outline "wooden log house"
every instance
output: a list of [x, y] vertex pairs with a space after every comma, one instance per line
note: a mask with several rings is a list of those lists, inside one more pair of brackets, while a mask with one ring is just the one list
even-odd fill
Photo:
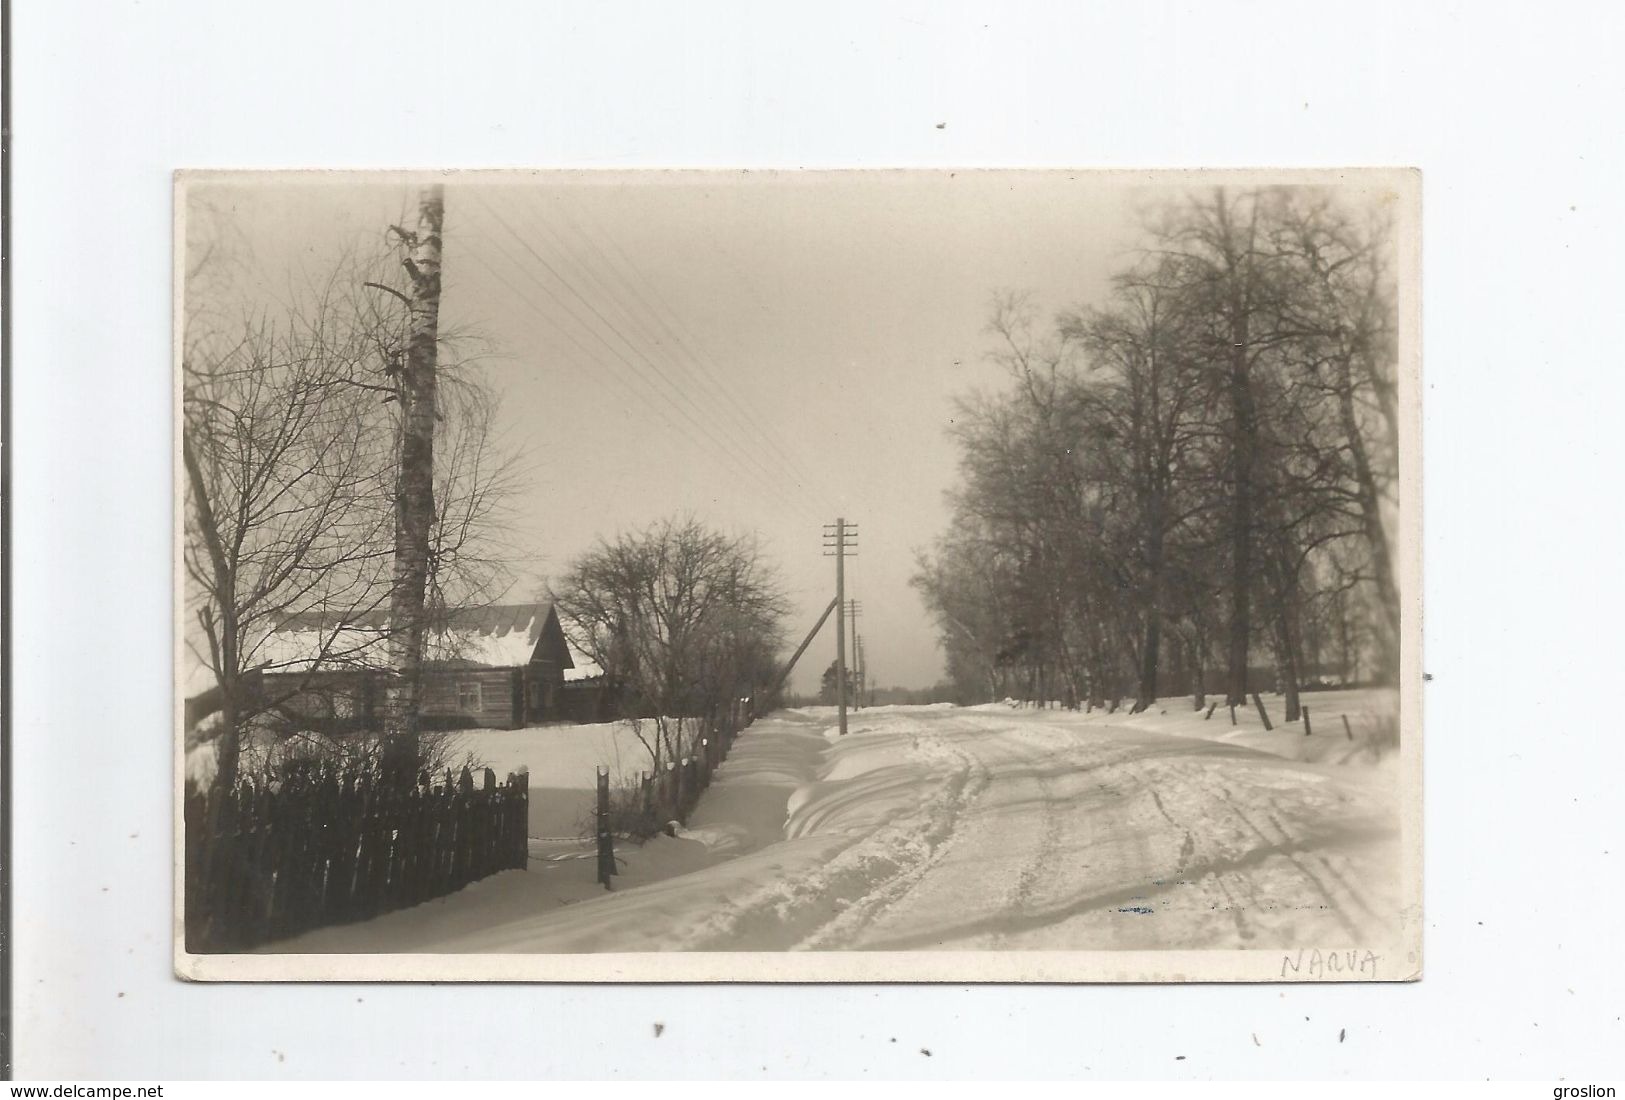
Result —
[[[585, 722], [606, 720], [613, 711], [600, 668], [570, 646], [552, 603], [531, 603], [458, 609], [434, 624], [426, 644], [421, 680], [423, 722], [427, 728], [515, 728], [557, 721]], [[392, 671], [387, 664], [387, 619], [376, 615], [336, 624], [309, 614], [288, 619], [260, 647], [264, 665], [259, 680], [264, 697], [283, 714], [332, 729], [368, 728], [377, 724]]]

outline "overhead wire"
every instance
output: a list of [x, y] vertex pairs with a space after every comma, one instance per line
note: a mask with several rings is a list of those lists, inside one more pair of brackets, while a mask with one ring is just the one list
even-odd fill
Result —
[[[595, 249], [602, 262], [695, 366], [711, 383], [709, 394], [703, 385], [696, 388], [710, 398], [719, 393], [749, 434], [765, 439], [769, 448], [802, 474], [787, 480], [734, 439], [719, 440], [708, 425], [708, 416], [729, 417], [700, 407], [691, 396], [590, 301], [481, 195], [476, 201], [501, 233], [476, 235], [487, 245], [491, 258], [497, 258], [577, 326], [574, 330], [534, 296], [519, 288], [514, 277], [497, 270], [480, 248], [472, 248], [466, 253], [508, 293], [674, 431], [682, 434], [681, 419], [733, 468], [759, 485], [778, 506], [808, 524], [807, 512], [840, 512], [818, 481], [761, 430], [749, 413], [662, 318], [658, 310], [625, 279], [601, 250]], [[652, 330], [623, 296], [617, 295], [574, 249], [568, 249], [573, 264], [595, 284], [595, 292], [613, 300], [627, 328], [658, 345]], [[581, 311], [574, 308], [540, 275], [544, 270], [625, 347], [648, 365], [646, 371], [620, 350]], [[621, 255], [626, 266], [643, 278], [613, 237], [603, 238]], [[694, 379], [679, 363], [667, 363], [684, 380]], [[674, 325], [682, 325], [674, 309], [662, 299]], [[503, 244], [502, 237], [522, 251], [533, 263]], [[799, 506], [785, 495], [788, 488], [804, 503]], [[652, 296], [660, 293], [646, 281]], [[603, 351], [588, 345], [587, 336]], [[594, 244], [583, 235], [588, 247]]]
[[[719, 440], [703, 419], [704, 412], [690, 400], [688, 404], [692, 412], [678, 404], [647, 373], [614, 346], [597, 328], [566, 302], [521, 259], [488, 237], [486, 243], [591, 337], [642, 384], [630, 382], [623, 370], [589, 347], [574, 332], [515, 286], [512, 279], [502, 275], [475, 249], [468, 253], [520, 302], [525, 304], [585, 356], [606, 371], [621, 387], [655, 413], [677, 433], [685, 431], [666, 411], [680, 417], [692, 431], [709, 443], [715, 454], [753, 478], [781, 505], [797, 512], [783, 493], [783, 486], [760, 461], [753, 461], [748, 453]], [[478, 200], [510, 237], [563, 285], [569, 286], [553, 266], [540, 257], [489, 204], [482, 199]], [[656, 367], [655, 376], [675, 393], [681, 395], [680, 389]]]
[[[629, 382], [614, 364], [604, 359], [567, 327], [538, 309], [537, 315], [547, 322], [554, 331], [577, 350], [580, 354], [603, 370], [631, 400], [641, 402], [676, 434], [684, 434], [687, 430], [704, 431], [691, 423], [687, 425], [680, 424], [657, 402], [650, 399], [648, 387]], [[528, 298], [485, 259], [476, 254], [475, 261], [483, 267], [519, 301], [528, 304]], [[759, 481], [759, 487], [764, 488], [775, 502], [789, 508], [789, 503], [777, 491], [777, 487], [765, 481]], [[742, 473], [754, 478], [761, 478], [754, 470], [746, 469]], [[668, 404], [672, 411], [680, 415], [684, 411]]]
[[[640, 349], [591, 301], [530, 244], [501, 213], [481, 197], [476, 199], [508, 235], [633, 354], [642, 359], [658, 382], [653, 380], [596, 328], [533, 273], [532, 278], [550, 299], [631, 371], [658, 391], [661, 382], [671, 394], [660, 393], [661, 398], [666, 401], [715, 447], [735, 463], [748, 468], [777, 490], [782, 486], [775, 474], [749, 450], [720, 439], [712, 432], [705, 419], [707, 412], [646, 353]], [[683, 409], [673, 397], [680, 399], [689, 409]]]
[[[792, 459], [753, 420], [738, 404], [729, 389], [707, 371], [703, 379], [690, 375], [680, 362], [668, 361], [670, 367], [705, 397], [729, 403], [733, 411], [713, 410], [712, 414], [724, 422], [723, 427], [743, 435], [753, 435], [764, 448], [776, 452], [783, 463], [792, 467], [788, 472], [798, 481], [798, 488], [813, 492], [815, 488], [805, 473], [794, 469]], [[609, 286], [593, 267], [588, 263], [556, 232], [542, 223], [533, 223], [570, 257], [577, 267], [593, 284], [597, 293], [615, 304], [628, 325], [650, 344], [658, 346], [662, 341], [640, 314]], [[639, 297], [645, 311], [661, 324], [660, 317]], [[602, 252], [596, 250], [601, 262], [614, 274], [620, 277], [603, 257]], [[678, 344], [667, 327], [667, 338], [675, 348]], [[685, 388], [681, 391], [686, 395], [690, 392]], [[627, 287], [635, 294], [635, 288]]]
[[[616, 254], [622, 266], [618, 267], [594, 239], [593, 230], [585, 229], [565, 212], [561, 220], [597, 257], [604, 266], [655, 321], [673, 346], [691, 363], [698, 374], [736, 413], [741, 424], [784, 462], [792, 474], [801, 481], [829, 507], [836, 510], [837, 504], [827, 487], [795, 453], [760, 427], [760, 414], [718, 378], [705, 357], [695, 351], [693, 346], [703, 343], [683, 322], [677, 312], [610, 233], [589, 213], [582, 211], [584, 220], [591, 221], [598, 237]], [[626, 274], [626, 270], [649, 291], [649, 297], [645, 296]]]

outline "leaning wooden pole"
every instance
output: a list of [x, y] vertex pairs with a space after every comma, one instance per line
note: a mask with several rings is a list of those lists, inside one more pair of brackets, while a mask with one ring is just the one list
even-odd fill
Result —
[[386, 698], [387, 770], [409, 782], [416, 771], [421, 708], [420, 675], [425, 630], [424, 609], [429, 570], [430, 539], [435, 513], [433, 485], [437, 378], [438, 317], [441, 289], [442, 232], [444, 208], [443, 189], [431, 184], [420, 193], [416, 231], [395, 228], [408, 250], [403, 265], [410, 280], [409, 331], [405, 360], [399, 366], [397, 391], [400, 405], [399, 449], [395, 499], [395, 544], [390, 606], [389, 653], [395, 674]]
[[774, 684], [773, 690], [770, 694], [776, 694], [783, 686], [797, 662], [810, 645], [824, 624], [837, 607], [837, 600], [832, 600], [780, 672]]

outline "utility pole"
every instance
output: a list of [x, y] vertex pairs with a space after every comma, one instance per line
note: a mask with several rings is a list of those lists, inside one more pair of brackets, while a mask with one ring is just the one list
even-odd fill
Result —
[[867, 691], [868, 684], [866, 655], [861, 634], [855, 637], [855, 654], [857, 665], [858, 697], [862, 705], [869, 705]]
[[861, 612], [861, 604], [857, 599], [846, 600], [846, 607], [850, 620], [852, 648], [852, 668], [856, 684], [855, 709], [862, 709], [863, 690], [862, 679], [862, 662], [859, 650], [860, 644], [857, 623], [858, 617]]
[[840, 736], [845, 736], [848, 728], [847, 713], [847, 675], [845, 629], [846, 616], [840, 613], [845, 603], [844, 588], [844, 561], [849, 556], [855, 556], [857, 549], [857, 525], [848, 523], [839, 516], [835, 524], [824, 526], [824, 556], [834, 556], [836, 560], [837, 685]]

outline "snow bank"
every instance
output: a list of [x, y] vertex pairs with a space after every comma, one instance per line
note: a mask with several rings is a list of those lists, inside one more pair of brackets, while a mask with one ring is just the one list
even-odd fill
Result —
[[[1274, 729], [1266, 731], [1253, 702], [1235, 708], [1235, 723], [1221, 696], [1210, 696], [1205, 707], [1194, 710], [1189, 697], [1162, 699], [1141, 714], [1129, 714], [1127, 702], [1112, 715], [1099, 708], [1091, 712], [1026, 707], [1011, 700], [965, 708], [980, 714], [1034, 714], [1049, 722], [1076, 725], [1081, 728], [1106, 727], [1140, 730], [1237, 745], [1295, 761], [1334, 764], [1375, 765], [1390, 757], [1395, 749], [1385, 731], [1397, 715], [1397, 691], [1369, 688], [1305, 693], [1300, 698], [1310, 715], [1308, 735], [1302, 720], [1285, 723], [1285, 698], [1277, 693], [1260, 694]], [[1346, 733], [1341, 718], [1347, 716], [1350, 728]]]

